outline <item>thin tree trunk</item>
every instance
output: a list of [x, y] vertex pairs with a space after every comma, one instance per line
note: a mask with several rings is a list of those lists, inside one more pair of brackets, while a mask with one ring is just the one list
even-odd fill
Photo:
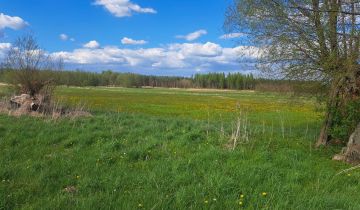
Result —
[[316, 147], [322, 146], [320, 145], [326, 146], [327, 144], [330, 140], [331, 139], [329, 133], [332, 123], [333, 115], [331, 111], [327, 111], [329, 112], [326, 114], [325, 120], [323, 124], [322, 128], [320, 132], [320, 135], [316, 144]]
[[330, 95], [328, 104], [327, 105], [327, 111], [323, 125], [321, 130], [320, 135], [316, 144], [316, 147], [322, 146], [320, 145], [326, 146], [331, 139], [330, 131], [332, 127], [333, 124], [334, 110], [338, 109], [338, 99], [340, 92], [342, 84], [343, 79], [340, 79], [338, 83], [337, 81], [333, 87], [332, 87]]

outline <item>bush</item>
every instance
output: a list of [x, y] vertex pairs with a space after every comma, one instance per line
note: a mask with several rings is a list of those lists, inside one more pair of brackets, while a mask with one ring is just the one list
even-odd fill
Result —
[[359, 122], [360, 122], [360, 101], [358, 100], [352, 100], [347, 103], [347, 104], [343, 106], [343, 108], [331, 110], [334, 114], [334, 124], [330, 132], [331, 136], [336, 139], [342, 140], [343, 142], [347, 142], [348, 138], [354, 130]]

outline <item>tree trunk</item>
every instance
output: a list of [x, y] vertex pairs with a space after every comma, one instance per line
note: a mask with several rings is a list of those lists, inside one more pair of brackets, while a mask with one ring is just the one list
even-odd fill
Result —
[[332, 127], [333, 124], [334, 110], [338, 109], [339, 104], [338, 103], [338, 99], [340, 92], [342, 84], [343, 79], [340, 79], [338, 83], [337, 81], [333, 86], [330, 93], [329, 101], [327, 105], [327, 112], [325, 118], [316, 146], [317, 147], [322, 146], [320, 145], [326, 146], [331, 139], [330, 131]]
[[330, 102], [335, 105], [328, 107], [328, 110], [325, 117], [325, 121], [324, 122], [321, 130], [320, 135], [316, 144], [316, 147], [318, 147], [322, 145], [325, 146], [331, 140], [331, 136], [329, 133], [330, 130], [332, 126], [333, 122], [333, 113], [332, 109], [335, 108], [336, 103]]

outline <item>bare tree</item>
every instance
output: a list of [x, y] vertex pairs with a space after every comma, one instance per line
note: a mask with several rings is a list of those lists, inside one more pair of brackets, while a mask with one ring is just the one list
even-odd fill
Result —
[[45, 89], [49, 89], [49, 86], [54, 86], [54, 81], [50, 74], [45, 74], [41, 71], [48, 70], [53, 70], [58, 68], [62, 68], [62, 61], [57, 61], [42, 49], [39, 46], [35, 38], [31, 35], [26, 35], [17, 39], [12, 46], [8, 52], [6, 57], [5, 62], [6, 67], [14, 71], [13, 78], [13, 84], [20, 87], [20, 92], [34, 96], [40, 92]]
[[[229, 32], [240, 32], [248, 35], [253, 44], [259, 46], [262, 50], [259, 67], [265, 72], [270, 72], [274, 75], [296, 79], [308, 79], [322, 81], [328, 88], [327, 112], [317, 145], [326, 145], [332, 138], [331, 131], [335, 125], [335, 115], [345, 118], [350, 114], [342, 111], [348, 104], [358, 99], [360, 87], [359, 47], [360, 43], [360, 2], [356, 0], [234, 0], [234, 4], [228, 8], [225, 26]], [[357, 121], [350, 126], [355, 129]]]

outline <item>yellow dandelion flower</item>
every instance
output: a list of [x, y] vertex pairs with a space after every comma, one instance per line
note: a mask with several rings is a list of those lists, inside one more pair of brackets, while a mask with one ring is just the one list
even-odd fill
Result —
[[208, 200], [205, 200], [204, 203], [207, 204], [208, 204]]
[[268, 194], [266, 192], [261, 192], [263, 193], [260, 195], [265, 196]]
[[348, 175], [347, 173], [347, 176], [351, 176], [350, 172]]
[[242, 194], [241, 193], [240, 198], [244, 198], [244, 195]]
[[79, 179], [81, 177], [78, 175], [77, 174], [76, 179]]
[[239, 205], [243, 205], [243, 202], [241, 201], [240, 200]]

